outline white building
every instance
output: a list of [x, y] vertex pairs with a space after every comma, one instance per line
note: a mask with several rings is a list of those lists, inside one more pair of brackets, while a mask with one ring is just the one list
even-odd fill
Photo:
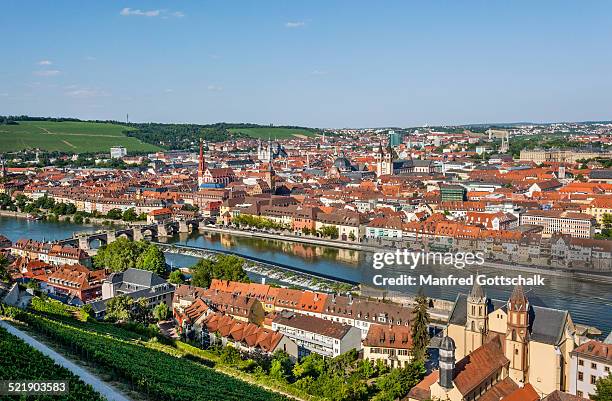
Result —
[[283, 334], [295, 342], [298, 346], [298, 356], [302, 357], [312, 353], [316, 353], [326, 357], [334, 357], [354, 349], [361, 350], [361, 331], [355, 327], [310, 316], [284, 311], [272, 321], [272, 329]]
[[110, 154], [112, 159], [119, 159], [127, 155], [127, 151], [125, 147], [120, 146], [110, 147]]
[[605, 377], [611, 374], [612, 366], [612, 344], [603, 343], [599, 341], [591, 340], [572, 351], [571, 356], [569, 393], [582, 397], [589, 398], [589, 395], [595, 393], [595, 384], [598, 379]]

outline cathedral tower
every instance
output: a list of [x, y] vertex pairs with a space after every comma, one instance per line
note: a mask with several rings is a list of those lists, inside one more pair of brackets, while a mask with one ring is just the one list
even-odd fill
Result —
[[204, 158], [203, 145], [203, 141], [204, 140], [200, 139], [199, 153], [198, 166], [198, 187], [202, 186], [204, 182], [204, 175], [207, 166]]
[[466, 355], [483, 345], [486, 334], [488, 330], [487, 317], [488, 319], [487, 306], [487, 298], [481, 286], [475, 282], [467, 299], [467, 312], [465, 344], [465, 351]]

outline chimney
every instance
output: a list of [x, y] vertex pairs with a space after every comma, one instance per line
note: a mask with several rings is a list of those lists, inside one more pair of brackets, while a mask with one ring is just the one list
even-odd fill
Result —
[[453, 382], [453, 375], [455, 364], [455, 343], [451, 337], [446, 336], [442, 340], [439, 350], [439, 385], [447, 389], [451, 389], [454, 387]]

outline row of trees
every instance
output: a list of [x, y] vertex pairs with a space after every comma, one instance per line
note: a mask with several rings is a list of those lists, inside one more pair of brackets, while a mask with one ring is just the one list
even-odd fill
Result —
[[91, 212], [77, 211], [76, 206], [71, 203], [55, 202], [55, 200], [45, 195], [34, 200], [22, 194], [17, 195], [14, 199], [9, 194], [0, 194], [0, 209], [40, 215], [41, 214], [46, 214], [50, 220], [57, 220], [57, 216], [68, 216], [73, 215], [73, 221], [78, 224], [87, 223], [89, 218], [106, 218], [112, 220], [122, 220], [127, 222], [144, 221], [147, 219], [147, 214], [143, 213], [137, 214], [134, 208], [130, 208], [124, 211], [118, 208], [112, 209], [105, 215], [97, 211]]
[[248, 215], [238, 215], [232, 219], [232, 223], [239, 227], [252, 227], [258, 229], [265, 229], [286, 230], [290, 229], [290, 226], [273, 221], [273, 220], [258, 216]]

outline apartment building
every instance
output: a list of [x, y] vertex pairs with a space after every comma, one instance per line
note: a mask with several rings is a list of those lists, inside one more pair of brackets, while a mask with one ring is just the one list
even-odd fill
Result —
[[568, 234], [573, 237], [582, 238], [590, 238], [594, 235], [595, 222], [595, 218], [589, 214], [565, 211], [543, 210], [529, 210], [520, 216], [521, 225], [537, 225], [543, 227], [542, 235], [550, 237], [554, 233]]
[[281, 333], [288, 337], [298, 345], [298, 357], [300, 358], [311, 353], [316, 353], [326, 357], [335, 357], [353, 349], [361, 350], [361, 337], [359, 329], [349, 325], [325, 320], [318, 318], [288, 311], [282, 311], [272, 322], [272, 329]]

